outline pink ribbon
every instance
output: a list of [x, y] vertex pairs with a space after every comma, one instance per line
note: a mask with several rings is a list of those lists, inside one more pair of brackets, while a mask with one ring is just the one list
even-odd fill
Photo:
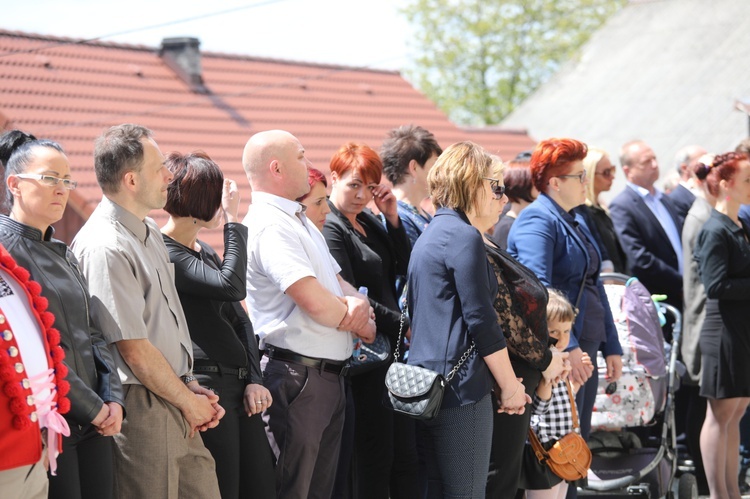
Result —
[[[47, 449], [50, 471], [53, 476], [56, 476], [56, 471], [57, 467], [56, 460], [59, 455], [58, 446], [58, 441], [59, 435], [70, 436], [70, 430], [67, 422], [62, 415], [58, 412], [54, 397], [56, 386], [54, 382], [54, 369], [49, 369], [29, 378], [30, 386], [31, 390], [34, 396], [40, 428], [47, 428]], [[45, 389], [50, 389], [49, 397], [42, 399], [38, 398], [39, 394]]]

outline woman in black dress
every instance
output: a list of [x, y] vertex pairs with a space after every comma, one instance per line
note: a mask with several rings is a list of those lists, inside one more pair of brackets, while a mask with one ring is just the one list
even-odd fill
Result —
[[[398, 216], [396, 198], [387, 186], [381, 185], [382, 163], [377, 153], [367, 145], [350, 143], [341, 147], [333, 156], [330, 164], [332, 189], [329, 203], [331, 211], [322, 230], [332, 255], [341, 267], [341, 277], [354, 286], [367, 288], [371, 304], [375, 312], [378, 332], [389, 336], [392, 347], [396, 344], [401, 316], [396, 288], [396, 276], [406, 274], [411, 246], [403, 224]], [[416, 497], [416, 442], [409, 446], [408, 436], [398, 439], [398, 444], [407, 447], [402, 451], [394, 451], [394, 425], [413, 425], [413, 421], [396, 416], [382, 404], [386, 364], [366, 372], [350, 378], [355, 410], [355, 427], [352, 478], [354, 497], [361, 498]], [[385, 218], [385, 223], [365, 207], [372, 200]], [[389, 483], [393, 471], [393, 486]]]
[[[261, 413], [272, 404], [271, 394], [262, 384], [257, 341], [250, 321], [240, 302], [246, 296], [247, 228], [238, 221], [239, 194], [235, 182], [224, 179], [219, 167], [205, 153], [182, 154], [170, 153], [165, 164], [175, 177], [168, 187], [168, 198], [165, 210], [171, 215], [162, 232], [172, 262], [175, 266], [175, 282], [193, 343], [194, 364], [192, 370], [200, 384], [216, 392], [226, 413], [220, 424], [200, 435], [216, 462], [216, 469], [222, 498], [275, 498], [274, 457], [266, 437]], [[214, 229], [220, 225], [224, 218], [224, 256], [223, 261], [211, 247], [196, 238], [202, 228]]]
[[744, 153], [728, 153], [715, 156], [707, 180], [709, 192], [717, 198], [715, 207], [697, 238], [694, 257], [698, 262], [707, 297], [705, 317], [700, 339], [702, 358], [702, 372], [700, 394], [708, 399], [708, 407], [701, 435], [701, 450], [711, 498], [740, 498], [737, 476], [739, 468], [739, 423], [750, 402], [750, 326], [747, 313], [750, 303], [750, 245], [748, 241], [748, 229], [738, 218], [739, 205], [750, 203], [750, 162]]

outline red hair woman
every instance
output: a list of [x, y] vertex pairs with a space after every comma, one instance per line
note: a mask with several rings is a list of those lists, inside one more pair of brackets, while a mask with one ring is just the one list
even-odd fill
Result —
[[[396, 276], [406, 274], [411, 246], [397, 211], [396, 199], [388, 186], [381, 185], [382, 163], [376, 151], [364, 144], [346, 143], [334, 154], [330, 162], [331, 184], [330, 209], [323, 232], [331, 253], [341, 267], [341, 277], [357, 288], [366, 287], [375, 313], [378, 332], [390, 338], [391, 345], [395, 346], [399, 332], [400, 312], [396, 290]], [[387, 365], [350, 377], [355, 419], [352, 471], [355, 496], [388, 499], [390, 492], [391, 471], [404, 473], [406, 466], [394, 466], [394, 424], [400, 424], [381, 402]], [[393, 487], [404, 497], [416, 497], [416, 491], [407, 488], [415, 483], [416, 469]], [[367, 208], [372, 201], [385, 218], [385, 223]], [[416, 457], [411, 464], [416, 468]], [[395, 452], [400, 458], [404, 452]]]
[[572, 210], [585, 203], [587, 176], [582, 162], [587, 154], [587, 146], [576, 140], [565, 138], [540, 141], [533, 152], [530, 166], [534, 185], [540, 192], [539, 197], [523, 211], [510, 230], [508, 241], [508, 252], [533, 271], [546, 287], [560, 290], [578, 310], [568, 349], [572, 368], [571, 375], [573, 381], [583, 385], [577, 398], [583, 437], [588, 438], [590, 423], [598, 382], [597, 370], [591, 371], [582, 361], [584, 351], [593, 359], [601, 348], [607, 363], [607, 378], [615, 382], [621, 374], [621, 350], [609, 304], [599, 275], [602, 260], [600, 251], [582, 216]]
[[698, 236], [694, 251], [706, 293], [705, 317], [699, 339], [702, 370], [700, 395], [708, 399], [708, 406], [700, 440], [703, 460], [711, 498], [740, 497], [737, 478], [739, 466], [739, 423], [750, 402], [750, 366], [747, 361], [750, 351], [750, 325], [747, 320], [747, 310], [750, 305], [750, 245], [748, 241], [748, 228], [738, 219], [740, 205], [750, 203], [750, 162], [746, 154], [733, 152], [715, 156], [706, 180], [709, 193], [717, 198], [714, 210]]

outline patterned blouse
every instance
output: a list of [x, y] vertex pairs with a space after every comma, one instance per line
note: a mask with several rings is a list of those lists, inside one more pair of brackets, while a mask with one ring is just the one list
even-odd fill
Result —
[[487, 257], [494, 271], [498, 285], [498, 292], [493, 304], [501, 327], [507, 340], [507, 344], [511, 358], [520, 358], [541, 371], [547, 368], [551, 361], [552, 354], [549, 348], [549, 340], [546, 317], [546, 310], [548, 298], [547, 290], [535, 275], [506, 252], [496, 247], [486, 244]]
[[413, 248], [416, 241], [432, 220], [432, 217], [428, 214], [421, 212], [415, 207], [401, 200], [397, 200], [397, 206], [398, 214], [405, 228], [408, 237]]

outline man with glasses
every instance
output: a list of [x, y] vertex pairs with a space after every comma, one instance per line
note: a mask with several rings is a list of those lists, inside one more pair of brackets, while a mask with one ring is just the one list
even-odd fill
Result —
[[659, 177], [659, 166], [653, 150], [643, 141], [635, 140], [621, 146], [620, 161], [627, 180], [627, 186], [610, 204], [610, 214], [622, 245], [627, 255], [631, 273], [643, 283], [651, 293], [663, 294], [667, 295], [666, 302], [680, 309], [682, 308], [682, 286], [683, 255], [680, 235], [684, 219], [680, 217], [671, 200], [653, 185]]

